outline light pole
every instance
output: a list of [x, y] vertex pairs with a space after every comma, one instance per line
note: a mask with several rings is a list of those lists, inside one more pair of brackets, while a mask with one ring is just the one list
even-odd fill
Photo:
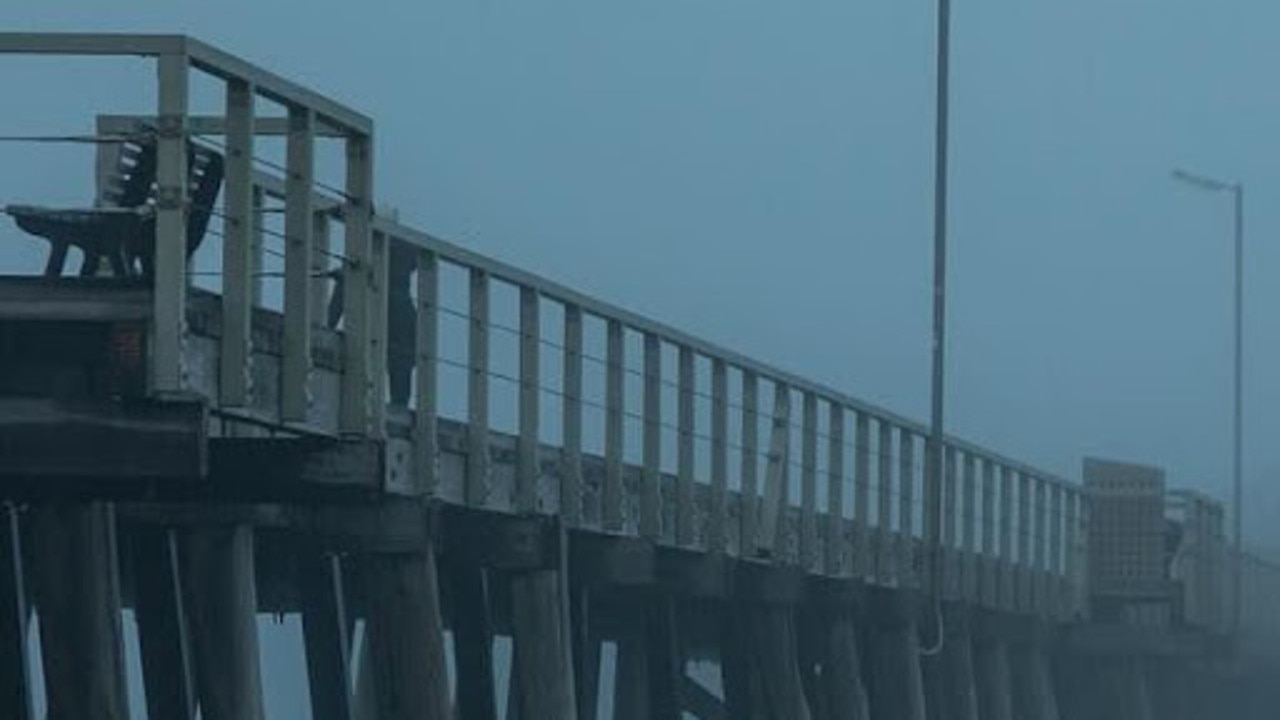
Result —
[[1238, 632], [1241, 614], [1242, 577], [1240, 563], [1244, 552], [1242, 542], [1242, 407], [1243, 299], [1243, 287], [1244, 185], [1239, 182], [1227, 182], [1181, 170], [1173, 170], [1174, 179], [1204, 191], [1232, 194], [1234, 203], [1234, 395], [1233, 422], [1233, 544], [1236, 552], [1232, 564], [1232, 593], [1231, 624], [1232, 630]]
[[941, 536], [944, 421], [946, 285], [947, 214], [948, 204], [949, 86], [950, 34], [950, 0], [937, 0], [935, 153], [934, 184], [934, 252], [931, 411], [930, 435], [927, 449], [926, 536], [926, 595], [936, 609], [941, 602], [940, 551]]

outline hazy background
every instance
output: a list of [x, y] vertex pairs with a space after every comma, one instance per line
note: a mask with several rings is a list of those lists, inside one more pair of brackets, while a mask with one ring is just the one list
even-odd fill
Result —
[[[412, 224], [915, 417], [928, 416], [933, 4], [890, 0], [558, 2], [194, 2], [10, 0], [0, 14], [7, 28], [188, 32], [344, 100], [375, 118], [378, 130], [377, 194]], [[1260, 0], [1218, 4], [1180, 0], [1024, 1], [956, 4], [948, 422], [953, 432], [1074, 478], [1083, 453], [1100, 453], [1164, 465], [1174, 482], [1226, 496], [1229, 481], [1231, 292], [1230, 198], [1192, 191], [1168, 179], [1175, 164], [1247, 183], [1247, 484], [1250, 538], [1280, 545], [1266, 521], [1280, 506], [1276, 405], [1280, 387], [1280, 327], [1271, 275], [1280, 264], [1274, 204], [1280, 185], [1273, 130], [1280, 125], [1280, 95], [1270, 80], [1280, 54], [1268, 31], [1280, 22], [1280, 6]], [[83, 162], [59, 161], [68, 149], [4, 145], [4, 191], [40, 201], [89, 171]], [[5, 114], [17, 126], [24, 92], [43, 109], [144, 94], [138, 89], [80, 80], [80, 64], [61, 64], [60, 79], [11, 88]], [[47, 114], [71, 132], [89, 129], [89, 116]], [[6, 66], [30, 71], [36, 64], [5, 59]], [[39, 248], [7, 241], [11, 254]]]
[[[376, 118], [378, 137], [377, 195], [414, 225], [922, 420], [928, 409], [933, 3], [922, 0], [701, 0], [494, 2], [76, 1], [8, 0], [0, 9], [3, 29], [188, 32], [339, 98]], [[1173, 184], [1168, 171], [1177, 165], [1247, 183], [1247, 533], [1254, 542], [1280, 547], [1280, 533], [1267, 521], [1280, 507], [1277, 403], [1280, 399], [1280, 291], [1271, 280], [1280, 263], [1277, 148], [1280, 5], [1263, 0], [1212, 3], [1187, 0], [1024, 0], [956, 3], [948, 419], [952, 432], [1075, 479], [1082, 454], [1103, 454], [1165, 466], [1172, 482], [1227, 497], [1230, 465], [1231, 313], [1230, 201]], [[1, 58], [7, 95], [0, 133], [89, 131], [91, 112], [128, 110], [151, 90], [114, 71], [89, 82], [90, 63], [45, 64]], [[83, 200], [91, 165], [83, 148], [0, 144], [0, 200]], [[16, 235], [0, 222], [0, 262], [30, 263], [43, 248]], [[302, 667], [268, 662], [269, 687], [297, 687]], [[288, 625], [283, 640], [266, 642], [268, 652], [300, 642]], [[277, 709], [302, 693], [272, 692]]]

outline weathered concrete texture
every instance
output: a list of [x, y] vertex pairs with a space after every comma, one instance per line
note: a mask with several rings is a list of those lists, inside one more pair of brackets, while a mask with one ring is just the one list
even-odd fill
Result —
[[124, 720], [129, 717], [126, 698], [119, 591], [116, 568], [114, 514], [110, 505], [103, 503], [38, 506], [34, 512], [33, 572], [36, 580], [45, 683], [56, 690], [48, 693], [48, 720], [81, 720], [85, 719]]
[[869, 624], [872, 628], [871, 667], [868, 674], [872, 716], [876, 718], [890, 718], [894, 720], [927, 720], [921, 665], [920, 643], [913, 599], [905, 596], [897, 597], [889, 593], [872, 592], [871, 596]]
[[974, 643], [975, 682], [980, 716], [985, 720], [1014, 720], [1013, 707], [1012, 687], [1007, 646], [1004, 642], [989, 638]]
[[1014, 712], [1018, 720], [1060, 720], [1055, 690], [1050, 672], [1045, 644], [1038, 638], [1031, 638], [1010, 646], [1010, 664]]

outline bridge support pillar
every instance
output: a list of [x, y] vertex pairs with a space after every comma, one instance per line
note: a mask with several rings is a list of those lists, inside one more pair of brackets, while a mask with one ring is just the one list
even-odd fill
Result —
[[1007, 645], [1002, 639], [991, 637], [984, 637], [975, 642], [973, 651], [974, 657], [975, 675], [979, 712], [983, 720], [1013, 720], [1013, 702], [1008, 651]]
[[32, 703], [27, 635], [30, 615], [27, 595], [24, 583], [24, 554], [22, 545], [18, 510], [11, 505], [0, 504], [0, 716], [17, 720], [33, 720], [34, 714]]
[[1015, 715], [1021, 720], [1060, 720], [1055, 690], [1052, 680], [1045, 643], [1039, 631], [1032, 631], [1029, 636], [1012, 645], [1010, 651], [1011, 676]]
[[869, 674], [872, 717], [884, 720], [927, 720], [921, 665], [920, 642], [915, 614], [916, 604], [913, 598], [905, 597], [903, 591], [875, 590], [871, 591], [872, 663]]
[[568, 628], [570, 614], [563, 572], [559, 570], [535, 570], [516, 574], [511, 583], [515, 654], [515, 669], [519, 676], [520, 717], [527, 720], [554, 718], [558, 720], [575, 720], [577, 702]]
[[36, 581], [45, 685], [56, 690], [48, 694], [48, 720], [125, 720], [129, 717], [125, 685], [114, 509], [107, 503], [42, 505], [34, 513], [35, 536], [33, 566]]
[[181, 552], [181, 567], [184, 605], [189, 611], [190, 635], [199, 703], [203, 720], [263, 720], [264, 714], [256, 614], [257, 600], [254, 572], [254, 531], [248, 526], [192, 528], [184, 535]]
[[429, 546], [420, 552], [378, 555], [369, 558], [366, 564], [367, 584], [366, 636], [372, 665], [378, 720], [419, 720], [423, 718], [444, 718], [452, 716], [446, 667], [436, 560], [434, 552]]
[[941, 617], [943, 640], [937, 654], [924, 658], [926, 680], [936, 687], [937, 695], [929, 694], [929, 701], [937, 703], [938, 707], [929, 707], [930, 720], [978, 720], [978, 701], [969, 608], [958, 604], [948, 604], [943, 608]]
[[806, 625], [807, 644], [811, 649], [807, 655], [821, 667], [820, 672], [814, 672], [815, 668], [807, 664], [804, 669], [809, 688], [809, 699], [813, 716], [825, 720], [871, 720], [869, 702], [863, 678], [858, 627], [853, 612], [847, 608], [833, 608], [816, 614]]

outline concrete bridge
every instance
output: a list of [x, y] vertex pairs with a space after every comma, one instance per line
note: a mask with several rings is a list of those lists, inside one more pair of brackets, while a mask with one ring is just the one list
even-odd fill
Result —
[[[264, 719], [260, 614], [300, 615], [312, 716], [318, 720], [731, 718], [1067, 720], [1272, 717], [1279, 701], [1280, 570], [1226, 548], [1216, 500], [1166, 488], [1159, 468], [1088, 459], [1081, 485], [955, 437], [946, 441], [940, 493], [929, 493], [924, 425], [403, 225], [374, 207], [373, 121], [353, 109], [188, 37], [0, 33], [0, 53], [154, 58], [156, 111], [145, 116], [99, 115], [89, 141], [99, 147], [93, 210], [74, 214], [11, 207], [11, 215], [96, 229], [71, 241], [85, 259], [80, 276], [0, 270], [0, 717], [28, 720], [43, 706], [51, 719]], [[149, 201], [137, 207], [115, 207], [130, 173], [155, 172]], [[222, 114], [190, 112], [195, 77], [226, 92]], [[322, 144], [344, 149], [339, 182], [321, 179], [315, 159]], [[97, 232], [123, 214], [156, 241]], [[128, 706], [129, 675], [141, 674], [146, 708]], [[136, 641], [141, 669], [127, 669], [124, 646]], [[259, 151], [283, 138], [283, 163]], [[215, 200], [199, 194], [216, 165]], [[1246, 574], [1238, 603], [1228, 575]], [[925, 526], [938, 496], [941, 527]], [[197, 233], [189, 221], [201, 212], [212, 221]], [[921, 590], [936, 578], [940, 602]]]

